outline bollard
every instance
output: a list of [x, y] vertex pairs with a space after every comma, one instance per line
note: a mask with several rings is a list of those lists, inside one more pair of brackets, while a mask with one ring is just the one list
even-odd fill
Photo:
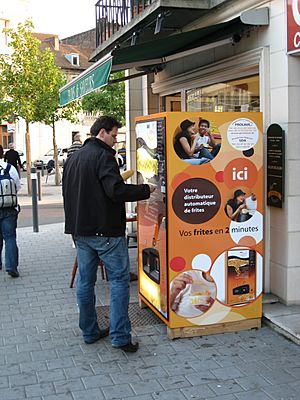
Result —
[[42, 186], [41, 171], [37, 171], [37, 184], [38, 200], [41, 201], [42, 199]]
[[37, 178], [36, 169], [37, 168], [33, 167], [31, 169], [31, 173], [32, 193], [32, 206], [33, 226], [33, 232], [39, 232], [38, 221], [38, 211], [37, 192]]

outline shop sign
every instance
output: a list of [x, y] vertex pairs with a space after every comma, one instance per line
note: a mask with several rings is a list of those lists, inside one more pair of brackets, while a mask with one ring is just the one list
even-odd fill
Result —
[[300, 0], [287, 0], [287, 53], [292, 54], [300, 52]]
[[274, 207], [281, 208], [283, 207], [284, 195], [285, 153], [285, 149], [284, 132], [281, 127], [277, 124], [273, 124], [268, 127], [267, 133], [267, 204]]

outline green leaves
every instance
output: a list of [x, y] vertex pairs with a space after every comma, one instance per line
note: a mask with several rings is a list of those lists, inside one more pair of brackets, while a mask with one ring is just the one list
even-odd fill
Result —
[[32, 21], [26, 21], [22, 24], [19, 24], [16, 31], [9, 29], [4, 29], [10, 38], [9, 45], [11, 51], [11, 55], [0, 55], [0, 114], [5, 115], [9, 112], [13, 112], [20, 117], [24, 119], [29, 123], [38, 122], [44, 122], [51, 125], [53, 121], [66, 117], [73, 120], [77, 117], [70, 114], [73, 112], [78, 112], [78, 106], [72, 106], [66, 113], [66, 110], [60, 110], [59, 103], [59, 88], [65, 84], [66, 79], [63, 73], [55, 63], [55, 55], [48, 48], [43, 51], [40, 48], [41, 42], [32, 34], [33, 26]]
[[[98, 112], [103, 115], [107, 115], [114, 116], [118, 120], [124, 124], [125, 122], [125, 83], [123, 82], [105, 86], [98, 91], [90, 94], [82, 98], [82, 106], [83, 110], [90, 112]], [[124, 76], [124, 71], [112, 74], [111, 79], [116, 79], [120, 78]]]

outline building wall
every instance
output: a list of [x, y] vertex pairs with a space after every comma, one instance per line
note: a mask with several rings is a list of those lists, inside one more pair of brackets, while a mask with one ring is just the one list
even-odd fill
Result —
[[[246, 9], [266, 6], [270, 9], [270, 25], [252, 31], [249, 38], [243, 38], [241, 42], [234, 46], [228, 45], [168, 63], [164, 71], [155, 75], [155, 82], [153, 86], [155, 93], [159, 92], [159, 87], [166, 87], [165, 83], [179, 76], [186, 76], [186, 83], [182, 78], [182, 87], [176, 87], [177, 91], [187, 88], [190, 74], [201, 67], [236, 56], [238, 61], [241, 54], [247, 54], [261, 48], [261, 58], [257, 66], [260, 72], [261, 90], [261, 108], [264, 112], [264, 124], [265, 130], [272, 123], [279, 123], [286, 132], [286, 198], [283, 209], [277, 209], [266, 206], [266, 223], [265, 227], [266, 247], [266, 260], [265, 290], [277, 294], [286, 304], [300, 303], [300, 292], [298, 288], [300, 280], [300, 254], [297, 248], [300, 242], [300, 181], [298, 177], [300, 172], [300, 142], [299, 138], [300, 122], [300, 57], [286, 55], [286, 0], [261, 1], [249, 0], [239, 0], [239, 2], [230, 1], [222, 8], [194, 24], [193, 29], [210, 24], [218, 23], [235, 17]], [[147, 115], [148, 110], [143, 110], [143, 97], [139, 106], [137, 103], [134, 108]], [[174, 94], [174, 87], [168, 91]]]

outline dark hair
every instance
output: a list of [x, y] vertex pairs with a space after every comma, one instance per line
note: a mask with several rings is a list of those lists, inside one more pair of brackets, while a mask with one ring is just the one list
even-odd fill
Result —
[[181, 131], [186, 131], [189, 127], [195, 125], [195, 122], [191, 121], [187, 119], [183, 121], [182, 121], [180, 125], [180, 128], [183, 130]]
[[108, 132], [110, 132], [114, 127], [121, 128], [122, 126], [123, 125], [114, 118], [115, 117], [106, 116], [102, 116], [96, 120], [90, 129], [90, 132], [92, 136], [97, 136], [99, 132], [101, 129], [105, 129]]
[[200, 127], [201, 122], [202, 123], [206, 123], [209, 129], [210, 125], [210, 122], [208, 120], [204, 119], [201, 118], [199, 121], [198, 127]]
[[3, 151], [3, 147], [4, 146], [0, 145], [0, 158], [3, 158], [4, 150]]

